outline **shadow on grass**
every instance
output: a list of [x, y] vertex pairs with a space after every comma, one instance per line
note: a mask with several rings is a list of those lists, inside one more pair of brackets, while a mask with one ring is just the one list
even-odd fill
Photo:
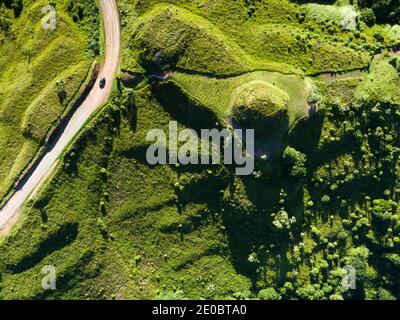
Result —
[[[71, 266], [60, 275], [57, 278], [57, 290], [47, 290], [39, 293], [33, 297], [33, 300], [58, 299], [65, 298], [65, 294], [69, 294], [73, 297], [79, 296], [84, 297], [87, 292], [78, 292], [71, 293], [71, 291], [82, 285], [82, 282], [87, 280], [96, 278], [100, 273], [100, 266], [95, 263], [95, 251], [89, 250], [81, 254], [81, 255], [75, 264]], [[101, 298], [100, 296], [97, 298]]]
[[168, 112], [172, 118], [176, 120], [188, 128], [195, 129], [199, 134], [201, 129], [214, 129], [212, 128], [222, 129], [222, 126], [218, 117], [210, 110], [183, 90], [179, 85], [172, 81], [154, 83], [151, 89], [153, 94], [164, 108]]
[[38, 245], [35, 251], [30, 254], [23, 257], [19, 262], [14, 265], [9, 265], [8, 268], [11, 272], [16, 273], [20, 273], [25, 271], [35, 266], [47, 256], [54, 252], [59, 250], [69, 245], [74, 242], [77, 237], [78, 233], [78, 223], [69, 223], [63, 225], [59, 230], [54, 233], [50, 235]]

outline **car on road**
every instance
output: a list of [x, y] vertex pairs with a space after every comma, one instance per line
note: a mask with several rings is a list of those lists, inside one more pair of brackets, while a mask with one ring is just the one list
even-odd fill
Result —
[[101, 89], [103, 89], [104, 88], [106, 83], [106, 79], [104, 77], [100, 79], [100, 83], [99, 84]]

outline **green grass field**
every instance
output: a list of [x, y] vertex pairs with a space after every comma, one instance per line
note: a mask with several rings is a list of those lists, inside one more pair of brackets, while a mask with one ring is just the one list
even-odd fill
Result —
[[41, 8], [48, 4], [41, 1], [27, 1], [21, 15], [14, 20], [7, 35], [3, 35], [0, 51], [0, 117], [0, 147], [1, 151], [0, 162], [0, 197], [4, 196], [22, 170], [35, 155], [49, 131], [78, 96], [76, 96], [89, 71], [92, 61], [87, 44], [88, 36], [84, 28], [74, 22], [68, 12], [66, 1], [57, 1], [57, 27], [55, 31], [42, 29], [42, 15]]
[[191, 94], [206, 105], [212, 106], [222, 117], [228, 117], [231, 113], [232, 101], [235, 97], [242, 89], [255, 81], [263, 81], [275, 85], [287, 93], [290, 98], [288, 107], [291, 124], [298, 118], [307, 114], [308, 105], [307, 101], [310, 94], [309, 89], [311, 80], [297, 75], [286, 75], [274, 72], [259, 71], [249, 73], [239, 76], [220, 79], [218, 78], [208, 77], [204, 75], [194, 75], [177, 72], [172, 73], [171, 78], [177, 82]]
[[165, 57], [165, 66], [175, 66], [190, 70], [220, 74], [236, 74], [245, 71], [266, 70], [284, 73], [316, 73], [335, 70], [346, 70], [367, 67], [371, 59], [369, 52], [357, 47], [349, 47], [350, 40], [355, 43], [365, 41], [354, 38], [353, 32], [343, 33], [337, 23], [330, 32], [317, 19], [306, 13], [306, 21], [299, 20], [299, 15], [303, 12], [298, 5], [288, 2], [269, 1], [269, 6], [260, 6], [256, 16], [249, 17], [245, 7], [238, 1], [223, 4], [217, 1], [213, 4], [196, 5], [188, 1], [181, 1], [178, 7], [176, 1], [170, 1], [175, 6], [151, 2], [138, 2], [136, 14], [125, 15], [127, 27], [125, 31], [126, 45], [123, 51], [123, 69], [135, 71], [143, 71], [143, 63], [152, 64], [152, 60], [157, 53]]
[[400, 105], [400, 93], [399, 89], [400, 85], [400, 76], [398, 71], [395, 66], [390, 63], [392, 57], [395, 65], [400, 59], [396, 56], [391, 56], [380, 56], [376, 58], [371, 66], [369, 75], [356, 91], [356, 99], [377, 102], [375, 103], [384, 102], [390, 102], [397, 105]]

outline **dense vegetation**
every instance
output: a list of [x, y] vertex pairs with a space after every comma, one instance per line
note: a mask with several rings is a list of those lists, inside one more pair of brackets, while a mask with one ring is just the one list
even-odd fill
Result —
[[[370, 3], [359, 4], [360, 16], [354, 29], [347, 29], [343, 22], [343, 6], [350, 3], [267, 0], [204, 1], [180, 0], [120, 0], [119, 4], [123, 28], [123, 69], [139, 75], [140, 83], [119, 84], [108, 104], [102, 109], [65, 153], [57, 170], [38, 196], [26, 206], [22, 221], [0, 245], [0, 298], [86, 298], [91, 299], [148, 298], [320, 299], [400, 299], [400, 237], [400, 55], [391, 49], [400, 43], [396, 26], [384, 25], [379, 15], [364, 10]], [[169, 120], [177, 121], [180, 128], [230, 128], [232, 116], [252, 120], [244, 126], [268, 126], [276, 114], [284, 115], [285, 125], [265, 134], [257, 143], [255, 171], [251, 176], [237, 176], [231, 165], [175, 165], [151, 166], [146, 162], [147, 132], [155, 127], [168, 131]], [[41, 286], [41, 267], [51, 264], [57, 267], [57, 291], [44, 291]], [[343, 287], [346, 266], [356, 270], [356, 289]], [[166, 82], [156, 79], [164, 70], [171, 72]]]
[[400, 4], [399, 0], [391, 0], [387, 1], [377, 0], [358, 0], [358, 4], [362, 10], [362, 15], [367, 19], [365, 20], [372, 24], [375, 21], [382, 23], [400, 24]]

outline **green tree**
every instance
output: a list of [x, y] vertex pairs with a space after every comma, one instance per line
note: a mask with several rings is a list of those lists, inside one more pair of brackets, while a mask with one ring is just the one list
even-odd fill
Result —
[[258, 298], [262, 300], [281, 300], [281, 298], [280, 294], [278, 294], [274, 288], [270, 287], [268, 287], [268, 288], [260, 290], [258, 294]]
[[372, 225], [375, 231], [379, 234], [385, 233], [390, 226], [392, 221], [392, 217], [395, 204], [392, 200], [379, 199], [373, 200], [373, 205], [371, 209], [372, 217]]
[[362, 10], [361, 11], [361, 15], [362, 19], [368, 26], [372, 26], [375, 25], [376, 21], [376, 18], [374, 12], [371, 8], [366, 8]]
[[285, 170], [291, 178], [301, 178], [305, 177], [307, 173], [306, 164], [307, 160], [306, 155], [300, 152], [293, 148], [288, 146], [284, 151], [283, 154], [283, 163]]

